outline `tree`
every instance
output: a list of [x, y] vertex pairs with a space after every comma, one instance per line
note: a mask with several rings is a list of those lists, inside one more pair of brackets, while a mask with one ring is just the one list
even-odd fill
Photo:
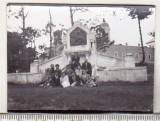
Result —
[[53, 31], [53, 27], [55, 27], [55, 26], [52, 21], [52, 15], [51, 17], [50, 7], [49, 10], [49, 16], [50, 20], [49, 21], [45, 27], [45, 29], [41, 30], [45, 32], [45, 35], [49, 34], [50, 40], [50, 45], [49, 58], [51, 58], [52, 54], [52, 48], [53, 34], [52, 36]]
[[[109, 37], [109, 33], [107, 32], [103, 26], [104, 25], [98, 24], [100, 25], [93, 26], [92, 25], [90, 29], [92, 30], [90, 31], [94, 30], [96, 34], [96, 41], [97, 49], [96, 47], [97, 51], [101, 51], [105, 52], [106, 50], [106, 48], [108, 48], [112, 45], [113, 45], [115, 41], [113, 40], [112, 42]], [[103, 24], [107, 24], [105, 21], [105, 19], [103, 19]]]
[[26, 46], [26, 44], [21, 40], [25, 39], [21, 36], [22, 35], [16, 32], [7, 32], [7, 57], [8, 69], [8, 73], [15, 72], [20, 69], [23, 72], [29, 72], [30, 68], [30, 65], [33, 61], [36, 56], [36, 51], [32, 48], [31, 47], [25, 48]]
[[23, 44], [24, 42], [27, 46], [28, 42], [28, 39], [25, 39], [26, 35], [26, 25], [25, 27], [26, 23], [26, 19], [29, 13], [29, 11], [25, 12], [25, 8], [23, 5], [18, 12], [15, 12], [11, 10], [10, 5], [9, 7], [8, 13], [8, 17], [9, 19], [12, 15], [13, 16], [17, 19], [21, 19], [22, 21], [22, 27], [20, 27], [22, 31], [21, 36], [22, 34], [23, 40], [22, 38]]
[[[27, 27], [25, 30], [25, 35], [28, 40], [31, 44], [31, 49], [32, 47], [32, 42], [34, 45], [33, 49], [35, 52], [36, 53], [36, 47], [35, 42], [36, 38], [40, 37], [42, 35], [40, 33], [42, 32], [38, 29], [36, 29], [31, 27]], [[36, 58], [36, 54], [35, 54], [34, 59]], [[29, 50], [29, 52], [30, 52], [30, 51]]]
[[140, 39], [142, 51], [142, 56], [143, 54], [142, 59], [142, 63], [141, 61], [142, 64], [145, 63], [145, 54], [143, 42], [142, 34], [141, 25], [141, 21], [148, 18], [148, 16], [152, 14], [152, 9], [151, 11], [150, 7], [146, 6], [128, 6], [130, 7], [126, 7], [127, 11], [129, 11], [128, 15], [133, 19], [137, 19], [138, 21], [138, 25], [139, 29]]
[[48, 54], [44, 52], [46, 46], [44, 42], [41, 46], [40, 44], [38, 48], [40, 48], [38, 49], [42, 51], [43, 52], [39, 52], [39, 58], [46, 59], [44, 58], [48, 58], [47, 55]]
[[20, 54], [22, 51], [24, 46], [25, 46], [22, 42], [22, 40], [21, 35], [15, 32], [11, 33], [12, 32], [7, 32], [7, 63], [8, 63], [7, 65], [8, 69], [7, 69], [9, 73], [12, 72], [17, 72], [15, 71], [19, 68], [20, 64]]
[[31, 42], [31, 49], [32, 47], [32, 42], [34, 45], [34, 50], [36, 48], [35, 43], [36, 38], [40, 37], [41, 35], [41, 31], [38, 29], [30, 27], [27, 27], [25, 30], [25, 35], [27, 39], [29, 39], [30, 44]]
[[25, 9], [23, 5], [20, 10], [17, 14], [16, 16], [15, 14], [15, 18], [19, 19], [19, 17], [22, 21], [22, 35], [24, 39], [25, 37], [26, 32], [25, 31], [26, 19], [28, 15], [29, 11], [28, 10], [25, 14]]
[[[63, 44], [62, 41], [62, 31], [64, 30], [57, 30], [53, 33], [54, 37], [54, 43], [53, 43], [55, 47], [54, 53], [55, 57], [58, 53], [57, 52], [58, 46], [62, 45]], [[61, 49], [61, 51], [62, 51], [62, 50]], [[61, 53], [61, 52], [60, 51], [60, 53]]]
[[[33, 27], [27, 27], [27, 29], [25, 25], [26, 23], [26, 19], [28, 15], [29, 11], [25, 12], [24, 6], [22, 6], [20, 10], [17, 12], [13, 12], [9, 7], [9, 13], [8, 17], [14, 16], [17, 19], [21, 19], [22, 21], [22, 27], [19, 27], [22, 29], [22, 33], [21, 34], [16, 32], [8, 32], [7, 35], [7, 40], [8, 52], [7, 50], [8, 58], [8, 72], [14, 72], [18, 69], [22, 69], [20, 70], [23, 71], [28, 72], [30, 69], [30, 65], [36, 57], [37, 55], [37, 53], [35, 49], [35, 39], [40, 36], [40, 30], [36, 29], [31, 28]], [[30, 47], [27, 47], [27, 46], [29, 42], [34, 43], [34, 48]]]
[[74, 23], [74, 14], [78, 11], [84, 12], [88, 11], [88, 9], [84, 7], [71, 7], [70, 5], [69, 10], [70, 8], [70, 12], [71, 24], [73, 27]]

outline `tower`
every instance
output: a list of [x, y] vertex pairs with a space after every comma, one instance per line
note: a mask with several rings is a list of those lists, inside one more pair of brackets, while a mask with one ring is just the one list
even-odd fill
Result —
[[110, 29], [109, 25], [103, 17], [103, 21], [100, 25], [100, 28], [104, 30], [106, 34], [107, 32], [108, 34], [109, 40], [110, 38]]

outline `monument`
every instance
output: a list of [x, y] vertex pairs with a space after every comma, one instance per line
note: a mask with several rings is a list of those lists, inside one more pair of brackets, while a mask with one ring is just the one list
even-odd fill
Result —
[[[74, 26], [73, 26], [67, 31], [66, 36], [64, 36], [62, 41], [64, 46], [64, 50], [63, 50], [62, 54], [45, 61], [46, 62], [39, 63], [38, 67], [38, 71], [44, 73], [46, 68], [49, 68], [51, 64], [57, 64], [57, 63], [61, 65], [61, 68], [65, 67], [69, 62], [71, 59], [72, 56], [76, 51], [80, 57], [80, 61], [81, 65], [83, 63], [85, 59], [89, 59], [88, 60], [92, 65], [100, 67], [120, 67], [124, 66], [124, 60], [119, 58], [114, 58], [101, 53], [96, 51], [96, 38], [95, 33], [90, 31], [91, 30], [82, 25], [83, 24], [79, 22], [75, 22]], [[106, 26], [107, 25], [103, 23], [102, 22], [102, 26], [105, 25], [104, 28], [106, 27], [106, 31], [109, 33], [109, 26]], [[37, 69], [32, 69], [32, 67], [35, 68], [35, 66], [31, 66], [31, 70], [37, 70]]]
[[[117, 57], [113, 57], [97, 51], [96, 46], [96, 37], [94, 32], [87, 28], [79, 22], [75, 22], [75, 24], [67, 31], [66, 36], [64, 36], [62, 40], [64, 47], [64, 48], [61, 54], [59, 55], [46, 60], [43, 62], [36, 60], [31, 64], [30, 69], [30, 75], [31, 73], [33, 78], [33, 74], [40, 74], [44, 75], [46, 69], [49, 68], [51, 64], [55, 64], [53, 65], [59, 64], [61, 69], [62, 69], [68, 64], [71, 59], [72, 56], [76, 51], [80, 57], [80, 63], [82, 64], [86, 58], [90, 62], [93, 67], [97, 67], [99, 69], [97, 69], [99, 77], [98, 76], [98, 81], [127, 81], [131, 82], [142, 81], [147, 81], [147, 68], [145, 67], [135, 67], [135, 60], [132, 54], [133, 53], [129, 53], [122, 59]], [[104, 21], [101, 25], [105, 30], [108, 34], [110, 37], [110, 29], [108, 24]], [[40, 82], [42, 78], [40, 78], [39, 81]]]

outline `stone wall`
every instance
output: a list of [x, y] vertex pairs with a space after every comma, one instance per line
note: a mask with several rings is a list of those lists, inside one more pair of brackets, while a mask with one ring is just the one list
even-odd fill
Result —
[[149, 80], [147, 78], [147, 68], [145, 67], [126, 67], [124, 68], [109, 68], [102, 71], [98, 71], [98, 76], [99, 74], [98, 81], [105, 81], [103, 82], [112, 81], [119, 81], [134, 82], [141, 82]]
[[35, 84], [40, 83], [43, 79], [45, 74], [39, 73], [11, 73], [7, 75], [9, 77], [7, 78], [9, 83], [26, 84], [30, 83]]
[[39, 62], [40, 61], [36, 60], [34, 62], [30, 64], [30, 72], [33, 73], [38, 73], [39, 71], [38, 64], [39, 66]]
[[[145, 67], [138, 67], [118, 68], [114, 67], [116, 68], [109, 68], [102, 70], [98, 70], [98, 82], [112, 82], [116, 81], [133, 82], [143, 82], [148, 80], [147, 77], [147, 68]], [[43, 79], [45, 75], [44, 73], [10, 73], [12, 74], [8, 74], [8, 82], [11, 83], [26, 84], [30, 83], [35, 84], [40, 83]]]
[[97, 53], [96, 52], [96, 56], [95, 54], [96, 58], [95, 62], [96, 60], [96, 65], [99, 67], [124, 67], [124, 65], [125, 61], [123, 59], [115, 58], [108, 56]]
[[44, 73], [45, 73], [45, 69], [50, 68], [50, 65], [53, 64], [55, 65], [58, 64], [60, 65], [60, 69], [61, 69], [68, 64], [68, 61], [66, 56], [62, 54], [62, 55], [57, 56], [50, 59], [40, 64], [39, 63], [38, 69], [39, 67], [39, 72]]

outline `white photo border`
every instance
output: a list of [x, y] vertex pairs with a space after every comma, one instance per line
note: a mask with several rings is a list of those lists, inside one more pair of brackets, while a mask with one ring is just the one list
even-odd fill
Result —
[[154, 83], [154, 90], [153, 109], [153, 113], [160, 113], [160, 53], [159, 55], [160, 49], [160, 1], [156, 0], [133, 0], [135, 1], [127, 0], [87, 0], [83, 1], [77, 0], [20, 0], [22, 1], [16, 0], [0, 0], [0, 91], [0, 113], [7, 113], [7, 28], [6, 30], [7, 22], [7, 4], [10, 3], [15, 3], [19, 4], [28, 3], [33, 4], [31, 3], [40, 4], [91, 4], [100, 5], [104, 4], [115, 5], [151, 5], [155, 6], [156, 11], [155, 32], [155, 60]]

